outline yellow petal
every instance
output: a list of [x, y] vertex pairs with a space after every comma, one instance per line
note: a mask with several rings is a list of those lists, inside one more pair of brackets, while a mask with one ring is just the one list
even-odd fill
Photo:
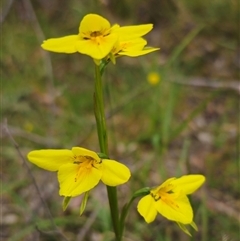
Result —
[[88, 191], [97, 185], [102, 175], [102, 172], [96, 168], [93, 167], [89, 169], [85, 168], [81, 168], [84, 170], [79, 170], [79, 165], [70, 163], [72, 164], [67, 164], [60, 167], [58, 173], [58, 178], [60, 186], [60, 189], [59, 194], [62, 196], [69, 196], [73, 197], [81, 194]]
[[144, 25], [139, 25], [127, 26], [113, 29], [112, 32], [113, 33], [115, 33], [119, 35], [121, 41], [128, 40], [140, 37], [148, 33], [153, 28], [153, 24], [142, 24]]
[[102, 177], [101, 179], [103, 183], [109, 186], [116, 186], [124, 183], [128, 181], [131, 175], [129, 168], [122, 164], [116, 161], [112, 160], [104, 160], [106, 159], [102, 160]]
[[137, 206], [137, 209], [141, 216], [143, 216], [143, 217], [147, 223], [149, 223], [155, 220], [157, 213], [157, 211], [154, 204], [155, 202], [151, 195], [147, 195], [140, 199], [140, 200]]
[[179, 222], [185, 224], [189, 224], [192, 222], [193, 218], [193, 213], [191, 205], [186, 195], [182, 194], [178, 194], [178, 196], [175, 194], [170, 194], [167, 196], [171, 198], [165, 201], [162, 196], [158, 201], [155, 202], [155, 207], [160, 214], [169, 220]]
[[142, 38], [137, 38], [135, 39], [134, 39], [126, 41], [120, 41], [122, 42], [117, 41], [117, 42], [114, 46], [112, 50], [112, 54], [115, 55], [116, 55], [121, 52], [123, 52], [135, 50], [142, 50], [147, 43], [147, 41]]
[[59, 167], [65, 164], [69, 163], [73, 161], [73, 154], [71, 150], [67, 150], [65, 149], [59, 150], [50, 149], [46, 150], [41, 150], [31, 151], [27, 156], [29, 161], [40, 167], [49, 171], [56, 171], [60, 168]]
[[104, 35], [107, 35], [110, 31], [111, 26], [110, 25], [109, 21], [102, 17], [96, 14], [87, 14], [82, 20], [79, 27], [79, 31], [82, 37], [90, 37], [90, 34], [94, 32], [100, 32]]
[[87, 156], [91, 157], [96, 160], [99, 161], [100, 159], [96, 153], [90, 150], [84, 148], [78, 147], [73, 147], [72, 150], [73, 154], [77, 156]]
[[142, 50], [147, 43], [147, 41], [145, 39], [141, 38], [135, 38], [137, 39], [133, 39], [126, 41], [122, 41], [120, 42], [120, 46], [122, 46], [122, 49], [123, 51], [128, 50]]
[[52, 38], [44, 41], [42, 45], [41, 46], [43, 49], [54, 52], [63, 53], [73, 53], [77, 52], [76, 47], [75, 48], [76, 42], [81, 38], [77, 35], [71, 35], [67, 36], [58, 38]]
[[147, 54], [153, 52], [157, 50], [159, 50], [159, 48], [149, 48], [140, 50], [124, 51], [120, 52], [117, 54], [124, 56], [135, 57]]
[[97, 40], [95, 39], [82, 40], [77, 42], [76, 47], [77, 51], [83, 54], [89, 55], [91, 57], [98, 60], [102, 59], [108, 55], [112, 49], [118, 38], [118, 36], [114, 34], [112, 34], [104, 37], [100, 36]]
[[114, 47], [112, 51], [113, 54], [118, 55], [122, 55], [126, 56], [135, 57], [147, 54], [154, 51], [159, 50], [159, 48], [144, 47], [147, 43], [148, 42], [144, 39], [140, 37], [138, 38], [137, 38], [125, 41], [118, 42]]
[[187, 175], [183, 176], [174, 180], [172, 183], [174, 186], [173, 192], [177, 192], [181, 191], [187, 195], [192, 193], [196, 191], [205, 181], [205, 177], [202, 175]]

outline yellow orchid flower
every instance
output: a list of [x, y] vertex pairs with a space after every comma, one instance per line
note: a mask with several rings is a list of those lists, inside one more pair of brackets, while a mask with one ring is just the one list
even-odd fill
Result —
[[61, 196], [72, 197], [76, 196], [88, 191], [93, 188], [98, 184], [100, 180], [105, 184], [109, 186], [116, 186], [127, 182], [130, 177], [130, 170], [124, 165], [116, 161], [107, 159], [102, 159], [94, 152], [83, 148], [77, 147], [73, 147], [72, 150], [64, 149], [57, 150], [53, 149], [31, 151], [28, 155], [28, 160], [38, 166], [46, 170], [51, 171], [58, 171], [58, 179], [60, 187], [59, 193]]
[[109, 55], [118, 55], [116, 56], [125, 55], [133, 57], [142, 55], [158, 50], [159, 48], [144, 47], [148, 42], [141, 37], [149, 32], [153, 28], [152, 24], [137, 25], [121, 27], [117, 24], [111, 26], [108, 20], [96, 14], [87, 14], [83, 19], [80, 24], [79, 30], [79, 34], [45, 40], [41, 46], [46, 50], [61, 53], [75, 53], [77, 52], [88, 55], [93, 58], [99, 65], [99, 61]]
[[113, 30], [119, 28], [118, 24], [111, 27], [111, 26], [108, 20], [96, 14], [87, 14], [82, 20], [80, 24], [79, 30], [79, 34], [75, 35], [71, 35], [63, 37], [57, 38], [52, 38], [44, 41], [42, 45], [41, 45], [43, 49], [50, 51], [61, 53], [73, 53], [77, 52], [88, 55], [94, 59], [100, 60], [107, 56], [111, 50], [118, 39], [118, 34], [114, 33], [113, 34]]
[[150, 193], [142, 198], [139, 202], [137, 207], [139, 212], [144, 218], [147, 223], [149, 223], [155, 220], [157, 213], [159, 213], [166, 218], [170, 220], [178, 223], [183, 230], [186, 224], [194, 226], [193, 217], [193, 211], [187, 195], [195, 192], [204, 182], [206, 178], [202, 175], [186, 175], [179, 178], [174, 177], [167, 180], [161, 185], [158, 187], [151, 189]]

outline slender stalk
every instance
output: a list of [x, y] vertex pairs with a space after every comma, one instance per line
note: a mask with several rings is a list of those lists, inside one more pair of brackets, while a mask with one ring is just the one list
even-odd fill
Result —
[[[106, 124], [106, 120], [104, 110], [104, 103], [103, 92], [101, 75], [100, 68], [99, 66], [95, 64], [95, 82], [94, 103], [94, 109], [96, 122], [97, 126], [97, 130], [100, 148], [101, 152], [108, 156], [108, 141]], [[115, 233], [116, 241], [121, 241], [121, 238], [119, 222], [119, 213], [118, 206], [117, 191], [116, 187], [113, 187], [107, 186], [107, 190], [110, 209], [113, 226], [113, 228]]]

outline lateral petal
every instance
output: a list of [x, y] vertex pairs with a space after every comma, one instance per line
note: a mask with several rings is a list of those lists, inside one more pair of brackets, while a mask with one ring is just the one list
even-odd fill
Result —
[[169, 194], [169, 195], [172, 199], [164, 200], [162, 196], [162, 198], [155, 202], [155, 207], [160, 214], [169, 220], [179, 222], [183, 224], [189, 224], [192, 222], [193, 218], [193, 211], [189, 201], [186, 195], [182, 194], [178, 194], [178, 197], [176, 197], [176, 194]]
[[122, 41], [120, 42], [120, 46], [122, 46], [122, 50], [124, 51], [125, 50], [140, 50], [144, 48], [144, 47], [147, 43], [147, 41], [145, 39], [141, 38], [135, 38], [137, 39], [133, 39], [126, 41]]
[[29, 152], [27, 156], [28, 160], [41, 168], [42, 168], [49, 171], [57, 171], [62, 165], [73, 162], [73, 154], [71, 150], [64, 149], [60, 150], [50, 149], [46, 149], [48, 150], [37, 150]]
[[109, 160], [103, 159], [102, 162], [102, 175], [101, 179], [103, 183], [109, 186], [116, 186], [124, 183], [128, 181], [131, 175], [129, 168], [123, 164], [113, 160]]
[[114, 29], [113, 29], [112, 33], [115, 33], [119, 35], [120, 36], [120, 40], [123, 41], [132, 39], [140, 37], [146, 34], [151, 31], [152, 27], [153, 29], [153, 24], [144, 24], [140, 25], [135, 25], [122, 27]]
[[147, 195], [142, 198], [141, 198], [139, 202], [138, 201], [137, 209], [141, 216], [143, 216], [143, 217], [147, 223], [149, 223], [155, 220], [157, 213], [157, 211], [154, 204], [155, 202], [151, 195]]
[[68, 196], [72, 197], [80, 195], [83, 193], [88, 191], [97, 185], [101, 177], [102, 173], [96, 168], [82, 168], [82, 170], [79, 170], [79, 165], [75, 164], [67, 164], [60, 167], [58, 173], [58, 182], [59, 180], [60, 188], [59, 195], [64, 196]]
[[59, 53], [73, 53], [77, 52], [76, 47], [75, 48], [76, 42], [81, 38], [77, 35], [71, 35], [67, 36], [58, 38], [52, 38], [44, 41], [41, 47], [46, 50]]
[[172, 183], [174, 186], [173, 190], [174, 192], [178, 192], [181, 191], [187, 195], [192, 193], [196, 191], [205, 181], [205, 177], [202, 175], [185, 175], [172, 181]]
[[159, 50], [159, 48], [148, 48], [140, 50], [122, 51], [117, 54], [124, 56], [135, 57], [147, 54], [153, 52], [157, 50]]

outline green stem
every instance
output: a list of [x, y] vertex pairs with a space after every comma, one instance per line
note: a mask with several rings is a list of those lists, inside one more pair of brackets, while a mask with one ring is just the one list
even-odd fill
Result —
[[[101, 152], [108, 156], [108, 140], [107, 135], [106, 120], [104, 110], [104, 104], [103, 91], [101, 75], [100, 68], [99, 66], [95, 64], [95, 83], [94, 104], [94, 109], [98, 135], [99, 143]], [[113, 226], [114, 231], [115, 233], [116, 241], [121, 241], [120, 229], [119, 222], [119, 213], [118, 206], [117, 191], [116, 187], [113, 187], [107, 186], [107, 190], [108, 196], [111, 215]]]

